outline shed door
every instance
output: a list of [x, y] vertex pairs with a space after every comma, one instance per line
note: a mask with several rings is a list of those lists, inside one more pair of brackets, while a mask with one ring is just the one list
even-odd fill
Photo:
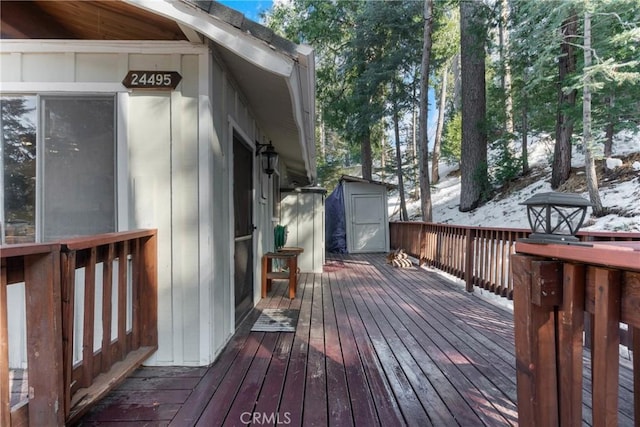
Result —
[[384, 210], [384, 199], [382, 194], [351, 194], [351, 214], [352, 228], [353, 232], [351, 237], [352, 243], [351, 252], [384, 252], [387, 246], [386, 241], [386, 228]]
[[234, 280], [235, 302], [235, 320], [237, 325], [251, 309], [253, 305], [253, 228], [253, 153], [235, 133], [233, 143], [233, 185], [235, 229], [234, 234], [235, 240], [234, 257], [235, 273]]

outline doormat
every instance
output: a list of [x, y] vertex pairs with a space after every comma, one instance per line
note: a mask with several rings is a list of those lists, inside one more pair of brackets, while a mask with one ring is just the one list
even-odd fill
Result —
[[263, 309], [261, 314], [254, 324], [251, 330], [253, 332], [295, 332], [299, 314], [299, 310], [295, 309]]

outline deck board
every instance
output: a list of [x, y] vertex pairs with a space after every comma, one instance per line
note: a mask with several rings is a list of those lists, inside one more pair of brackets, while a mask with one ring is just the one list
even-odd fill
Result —
[[[245, 320], [216, 362], [208, 368], [143, 368], [137, 371], [82, 419], [80, 425], [158, 425], [191, 426], [245, 425], [249, 420], [261, 425], [412, 426], [488, 425], [489, 426], [517, 425], [515, 361], [512, 312], [464, 291], [463, 287], [436, 272], [420, 268], [397, 269], [385, 264], [383, 254], [330, 255], [323, 274], [300, 274], [297, 298], [289, 300], [287, 281], [274, 280], [272, 291]], [[290, 308], [301, 310], [295, 333], [251, 332], [251, 327], [263, 308]], [[621, 361], [620, 426], [635, 425], [632, 412], [630, 362]], [[589, 352], [585, 351], [584, 411], [582, 424], [591, 425]]]

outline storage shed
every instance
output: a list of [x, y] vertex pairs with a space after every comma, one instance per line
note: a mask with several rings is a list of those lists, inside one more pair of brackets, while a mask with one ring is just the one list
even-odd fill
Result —
[[308, 187], [289, 190], [282, 190], [280, 224], [287, 227], [286, 246], [300, 247], [305, 250], [298, 257], [298, 266], [301, 272], [322, 273], [325, 256], [325, 239], [324, 226], [325, 216], [324, 205], [326, 189], [318, 187]]
[[373, 181], [351, 176], [343, 175], [338, 186], [327, 199], [326, 213], [326, 233], [327, 247], [330, 252], [341, 253], [356, 253], [389, 252], [389, 230], [387, 192], [393, 185], [378, 181]]

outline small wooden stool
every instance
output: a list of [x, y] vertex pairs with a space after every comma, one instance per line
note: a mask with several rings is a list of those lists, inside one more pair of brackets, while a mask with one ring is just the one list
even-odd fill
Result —
[[[304, 249], [300, 247], [282, 247], [276, 251], [279, 253], [293, 253], [297, 256], [304, 252]], [[299, 267], [297, 272], [299, 273]]]
[[[298, 273], [297, 261], [298, 255], [304, 250], [301, 248], [282, 248], [286, 250], [280, 250], [276, 252], [267, 252], [262, 257], [262, 284], [261, 288], [262, 298], [265, 298], [267, 294], [271, 289], [272, 279], [289, 279], [289, 298], [294, 299], [296, 294], [297, 286], [297, 271]], [[272, 259], [282, 259], [287, 260], [288, 272], [272, 272]]]

